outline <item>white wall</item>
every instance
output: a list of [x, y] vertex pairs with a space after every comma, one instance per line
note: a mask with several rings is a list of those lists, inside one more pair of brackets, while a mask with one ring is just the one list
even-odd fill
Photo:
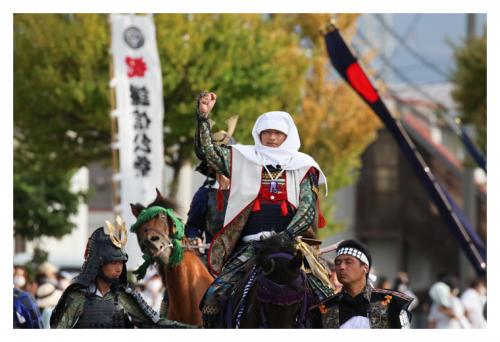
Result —
[[385, 276], [392, 284], [398, 272], [399, 254], [397, 239], [383, 238], [385, 239], [371, 239], [367, 241], [367, 246], [372, 258], [372, 267], [375, 271], [375, 273], [378, 277]]

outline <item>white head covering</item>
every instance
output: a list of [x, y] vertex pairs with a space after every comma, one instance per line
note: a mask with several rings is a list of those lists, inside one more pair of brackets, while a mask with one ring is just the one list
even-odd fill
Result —
[[437, 305], [441, 305], [449, 308], [451, 306], [450, 297], [450, 287], [444, 283], [442, 282], [438, 282], [434, 284], [433, 284], [429, 290], [429, 295], [435, 304], [436, 303]]
[[[245, 158], [257, 164], [274, 165], [278, 164], [286, 170], [296, 170], [306, 166], [312, 166], [319, 170], [320, 174], [319, 183], [327, 185], [325, 176], [317, 163], [313, 158], [306, 154], [298, 151], [301, 145], [298, 131], [290, 114], [282, 111], [273, 111], [262, 114], [256, 121], [252, 133], [256, 145], [242, 145], [238, 144], [231, 146], [241, 152]], [[287, 135], [285, 141], [278, 147], [270, 147], [262, 145], [260, 138], [261, 131], [272, 129], [280, 131]]]
[[36, 291], [37, 303], [40, 308], [55, 307], [59, 300], [62, 295], [62, 291], [58, 289], [51, 283], [47, 282], [39, 286]]
[[[290, 158], [295, 156], [299, 149], [301, 144], [297, 129], [290, 114], [286, 112], [277, 111], [273, 111], [262, 114], [256, 121], [252, 133], [254, 139], [256, 152], [264, 157], [266, 163], [273, 164], [273, 165], [278, 164], [284, 166]], [[280, 147], [268, 147], [263, 145], [260, 138], [260, 135], [263, 131], [271, 129], [280, 131], [287, 135], [285, 140]]]

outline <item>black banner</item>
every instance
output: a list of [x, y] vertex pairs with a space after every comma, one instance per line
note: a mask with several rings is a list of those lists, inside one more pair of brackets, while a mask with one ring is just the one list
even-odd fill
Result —
[[451, 199], [444, 188], [439, 184], [399, 121], [392, 116], [356, 59], [347, 46], [336, 27], [330, 26], [325, 34], [325, 42], [332, 64], [337, 71], [362, 98], [382, 121], [397, 143], [403, 153], [412, 166], [417, 176], [438, 209], [440, 214], [478, 274], [484, 274], [486, 270], [486, 248], [483, 242], [478, 238], [477, 234]]

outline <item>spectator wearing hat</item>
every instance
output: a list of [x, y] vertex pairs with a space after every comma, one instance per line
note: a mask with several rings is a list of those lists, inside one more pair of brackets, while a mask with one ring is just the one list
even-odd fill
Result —
[[429, 295], [432, 300], [432, 304], [430, 309], [427, 328], [432, 329], [447, 329], [460, 328], [458, 318], [452, 308], [452, 298], [450, 286], [444, 282], [438, 281], [431, 286], [429, 290]]
[[51, 263], [46, 261], [39, 266], [37, 270], [36, 281], [37, 282], [39, 286], [48, 282], [49, 282], [56, 286], [58, 285], [58, 273], [59, 269], [54, 265]]
[[36, 296], [36, 300], [39, 308], [41, 312], [41, 317], [44, 328], [50, 329], [50, 317], [54, 308], [57, 304], [63, 292], [57, 288], [52, 282], [45, 282], [37, 288]]

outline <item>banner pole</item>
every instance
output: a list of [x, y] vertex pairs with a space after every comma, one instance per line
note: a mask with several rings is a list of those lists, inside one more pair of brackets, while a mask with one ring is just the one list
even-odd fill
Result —
[[121, 215], [121, 210], [120, 181], [119, 176], [120, 172], [119, 165], [118, 134], [118, 128], [119, 130], [116, 108], [116, 83], [114, 79], [114, 68], [112, 52], [112, 30], [111, 17], [109, 14], [108, 18], [109, 28], [109, 47], [108, 51], [109, 69], [109, 89], [110, 107], [111, 109], [110, 114], [111, 126], [110, 130], [111, 136], [111, 154], [112, 176], [111, 180], [112, 188], [112, 209], [114, 216]]

